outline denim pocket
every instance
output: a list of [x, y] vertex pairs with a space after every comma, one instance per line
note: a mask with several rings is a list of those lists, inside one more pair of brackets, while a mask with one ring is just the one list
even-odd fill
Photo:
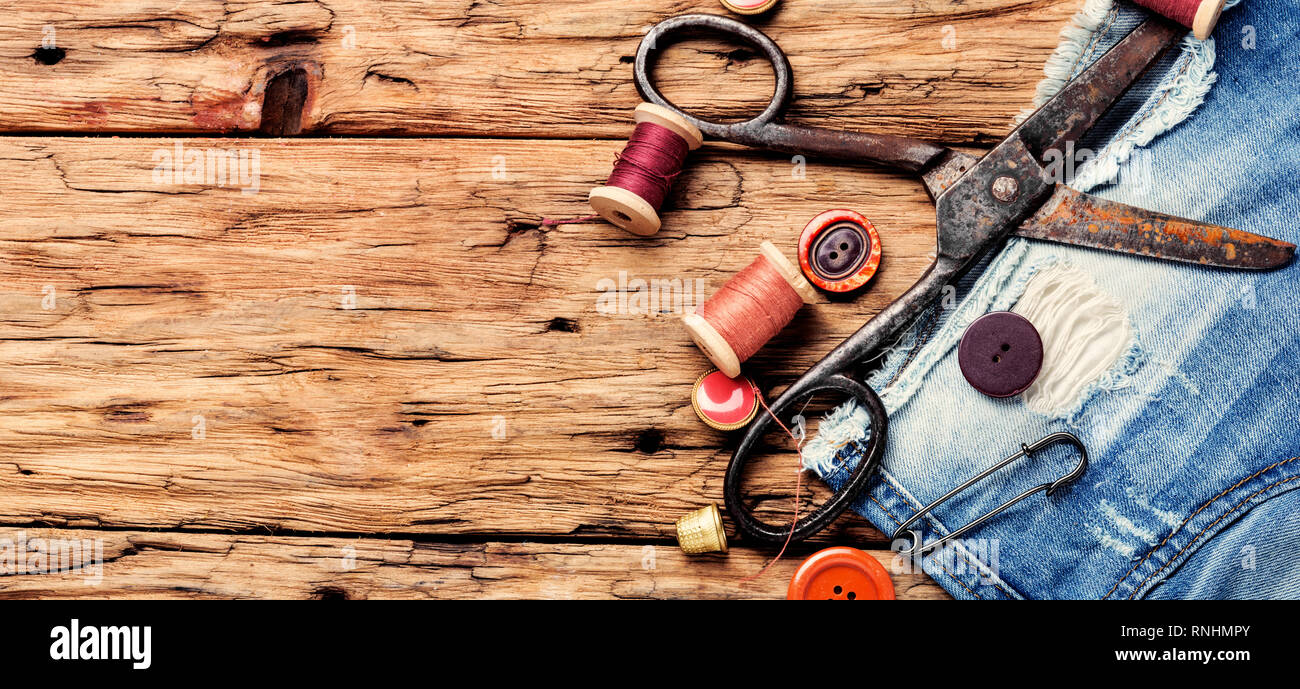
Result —
[[1275, 462], [1221, 490], [1193, 510], [1147, 553], [1106, 593], [1106, 598], [1168, 597], [1187, 598], [1276, 598], [1300, 596], [1300, 559], [1295, 551], [1300, 525], [1296, 488], [1300, 487], [1300, 456]]

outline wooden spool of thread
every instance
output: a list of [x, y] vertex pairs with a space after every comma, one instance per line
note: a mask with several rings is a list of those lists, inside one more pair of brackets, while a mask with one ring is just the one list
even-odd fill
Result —
[[695, 343], [725, 375], [734, 378], [740, 375], [740, 366], [791, 321], [801, 306], [814, 301], [817, 292], [800, 273], [799, 269], [770, 242], [765, 241], [760, 244], [760, 253], [752, 263], [734, 276], [695, 312], [683, 317], [683, 322]]
[[1199, 39], [1204, 40], [1210, 36], [1223, 10], [1226, 0], [1133, 0], [1138, 4], [1193, 30], [1194, 35]]
[[729, 10], [736, 13], [746, 15], [754, 15], [763, 13], [775, 6], [779, 0], [721, 0], [721, 4]]
[[618, 156], [606, 186], [596, 187], [589, 194], [589, 203], [596, 212], [613, 224], [632, 233], [645, 236], [654, 234], [662, 227], [658, 212], [671, 187], [672, 182], [682, 170], [687, 153], [703, 144], [703, 137], [697, 128], [675, 113], [658, 105], [642, 102], [634, 111], [635, 129], [626, 146]]

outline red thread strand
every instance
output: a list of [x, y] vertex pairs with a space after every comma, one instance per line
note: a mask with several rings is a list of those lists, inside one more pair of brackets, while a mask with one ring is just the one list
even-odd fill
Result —
[[775, 557], [762, 567], [758, 572], [741, 579], [739, 583], [743, 584], [758, 578], [763, 574], [782, 557], [789, 545], [798, 522], [803, 466], [802, 443], [772, 411], [765, 401], [761, 391], [754, 385], [754, 390], [756, 397], [769, 415], [796, 443], [796, 449], [798, 454], [799, 462], [796, 474], [796, 486], [794, 500], [794, 508], [790, 531], [780, 550]]
[[1188, 28], [1193, 26], [1196, 15], [1202, 2], [1211, 2], [1216, 0], [1135, 0], [1136, 3], [1156, 13], [1166, 17]]
[[669, 192], [672, 182], [682, 170], [685, 159], [690, 149], [686, 141], [670, 129], [647, 122], [637, 124], [627, 144], [621, 153], [616, 156], [614, 168], [608, 179], [607, 185], [625, 189], [637, 195], [658, 211]]
[[800, 296], [766, 257], [760, 254], [751, 264], [731, 278], [716, 294], [699, 307], [697, 313], [716, 329], [732, 348], [741, 363], [747, 360], [792, 320], [802, 303]]

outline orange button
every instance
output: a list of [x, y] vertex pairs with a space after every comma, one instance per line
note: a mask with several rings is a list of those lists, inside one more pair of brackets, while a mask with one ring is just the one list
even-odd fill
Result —
[[848, 547], [832, 547], [817, 552], [804, 561], [791, 580], [787, 594], [787, 600], [895, 600], [895, 594], [889, 574], [879, 562], [863, 551]]

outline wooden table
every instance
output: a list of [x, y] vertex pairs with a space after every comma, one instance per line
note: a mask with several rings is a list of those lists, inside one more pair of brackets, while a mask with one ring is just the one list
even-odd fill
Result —
[[[915, 281], [933, 249], [933, 207], [914, 178], [708, 143], [677, 184], [660, 234], [640, 239], [602, 222], [542, 223], [589, 214], [586, 191], [604, 180], [630, 131], [632, 55], [653, 22], [686, 11], [723, 12], [716, 1], [364, 0], [284, 1], [48, 0], [34, 5], [6, 1], [0, 19], [0, 348], [0, 539], [101, 539], [103, 579], [78, 571], [0, 575], [0, 597], [780, 597], [802, 557], [827, 544], [855, 545], [890, 563], [885, 537], [855, 515], [796, 549], [755, 582], [741, 583], [773, 554], [736, 543], [729, 554], [686, 557], [675, 546], [673, 520], [720, 497], [732, 439], [699, 423], [689, 406], [690, 385], [709, 366], [671, 312], [601, 314], [602, 279], [680, 279], [711, 294], [770, 238], [791, 256], [797, 231], [820, 210], [846, 206], [868, 215], [883, 233], [884, 261], [871, 290], [855, 301], [810, 306], [746, 368], [768, 390], [781, 388]], [[797, 78], [791, 119], [816, 125], [903, 134], [976, 150], [999, 139], [1032, 96], [1044, 62], [1079, 0], [788, 0], [760, 23], [788, 52]], [[739, 117], [766, 99], [771, 69], [743, 46], [696, 40], [671, 48], [663, 84], [670, 98], [716, 117]], [[752, 472], [752, 497], [772, 522], [790, 519], [795, 460], [773, 436], [771, 457]], [[894, 582], [899, 598], [947, 597], [923, 574], [902, 574]], [[217, 178], [226, 152], [245, 156], [245, 179]]]

